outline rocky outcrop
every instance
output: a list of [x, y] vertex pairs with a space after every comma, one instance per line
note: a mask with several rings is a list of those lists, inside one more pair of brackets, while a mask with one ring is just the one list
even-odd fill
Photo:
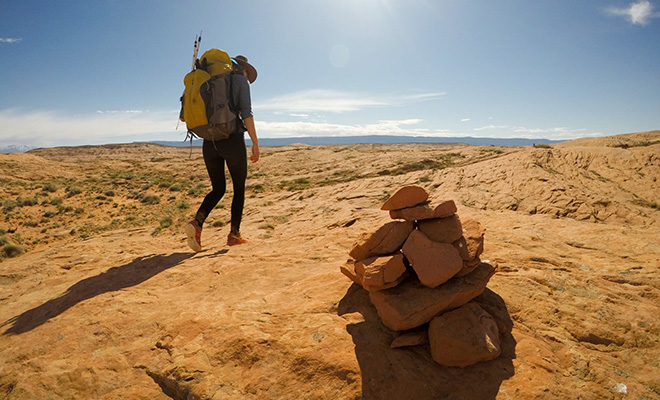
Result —
[[400, 249], [407, 238], [414, 228], [413, 222], [403, 221], [394, 221], [384, 225], [372, 234], [364, 234], [357, 240], [353, 248], [348, 254], [357, 261], [360, 261], [372, 257], [386, 255], [394, 253]]
[[463, 367], [498, 357], [500, 353], [499, 331], [494, 319], [472, 300], [483, 292], [498, 267], [480, 259], [484, 246], [485, 231], [478, 222], [470, 219], [460, 222], [455, 203], [451, 200], [440, 201], [437, 206], [432, 206], [427, 192], [419, 186], [405, 186], [392, 195], [382, 206], [395, 221], [387, 223], [373, 233], [360, 235], [349, 253], [352, 258], [340, 271], [369, 292], [369, 298], [384, 325], [399, 333], [392, 343], [391, 347], [404, 347], [430, 343], [432, 359], [443, 365]]
[[498, 357], [501, 351], [498, 326], [494, 318], [484, 310], [477, 303], [471, 302], [462, 307], [434, 318], [430, 323], [428, 333], [432, 356], [434, 360], [441, 364], [448, 366], [464, 367], [478, 362], [491, 360]]
[[489, 279], [495, 272], [495, 267], [489, 264], [482, 263], [475, 271], [461, 278], [455, 278], [435, 288], [430, 288], [422, 284], [416, 279], [409, 279], [390, 289], [378, 291], [370, 291], [370, 298], [376, 309], [384, 325], [393, 330], [398, 331], [412, 329], [430, 321], [435, 317], [447, 311], [460, 307], [476, 297], [483, 292]]

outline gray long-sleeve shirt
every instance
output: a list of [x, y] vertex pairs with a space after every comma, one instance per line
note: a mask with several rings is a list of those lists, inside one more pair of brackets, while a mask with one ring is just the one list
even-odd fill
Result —
[[232, 96], [233, 104], [242, 121], [243, 120], [253, 115], [251, 105], [250, 85], [247, 77], [242, 74], [232, 74]]

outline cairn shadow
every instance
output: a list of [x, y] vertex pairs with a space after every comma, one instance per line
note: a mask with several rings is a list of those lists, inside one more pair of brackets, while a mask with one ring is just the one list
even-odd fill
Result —
[[459, 399], [484, 400], [495, 399], [502, 382], [513, 376], [516, 343], [511, 331], [513, 324], [504, 301], [500, 296], [488, 289], [474, 300], [497, 320], [501, 330], [500, 337], [502, 352], [497, 359], [479, 363], [463, 368], [442, 366], [432, 359], [429, 344], [399, 348], [391, 348], [390, 344], [398, 334], [382, 324], [375, 308], [371, 302], [367, 291], [357, 284], [353, 284], [338, 305], [338, 315], [361, 313], [365, 321], [347, 325], [346, 329], [352, 337], [355, 347], [356, 356], [362, 375], [362, 399], [414, 399], [418, 400]]
[[176, 253], [168, 255], [156, 255], [139, 257], [124, 265], [110, 268], [106, 271], [95, 276], [84, 279], [74, 284], [62, 295], [6, 321], [1, 326], [12, 324], [2, 335], [16, 335], [28, 332], [34, 329], [79, 303], [85, 300], [90, 299], [101, 294], [111, 292], [138, 285], [163, 271], [175, 266], [194, 255], [192, 253]]

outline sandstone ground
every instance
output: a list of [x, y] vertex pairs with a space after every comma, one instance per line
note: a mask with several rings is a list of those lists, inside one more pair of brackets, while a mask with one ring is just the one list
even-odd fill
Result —
[[[211, 215], [202, 234], [203, 252], [193, 253], [186, 245], [182, 227], [191, 218], [210, 187], [199, 148], [175, 148], [146, 144], [137, 144], [41, 149], [24, 154], [0, 154], [0, 197], [4, 217], [0, 225], [0, 398], [13, 399], [508, 399], [606, 398], [660, 399], [660, 153], [660, 131], [531, 147], [507, 147], [422, 144], [319, 146], [295, 145], [262, 149], [262, 160], [250, 167], [242, 231], [250, 244], [226, 247], [231, 189]], [[430, 358], [428, 347], [389, 348], [396, 333], [383, 326], [365, 292], [339, 272], [356, 237], [391, 220], [379, 207], [399, 187], [415, 184], [424, 187], [434, 200], [454, 199], [460, 216], [477, 220], [486, 229], [484, 258], [500, 265], [480, 300], [513, 328], [503, 336], [503, 354], [495, 360], [463, 368], [441, 367]]]

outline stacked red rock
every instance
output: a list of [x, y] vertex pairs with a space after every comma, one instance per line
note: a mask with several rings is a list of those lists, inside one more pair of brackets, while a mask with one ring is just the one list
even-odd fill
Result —
[[484, 231], [478, 222], [468, 219], [461, 221], [456, 213], [455, 203], [449, 199], [431, 207], [428, 193], [419, 186], [407, 186], [400, 189], [385, 202], [380, 209], [388, 211], [393, 221], [382, 226], [373, 233], [360, 235], [349, 254], [352, 258], [340, 271], [366, 289], [384, 325], [400, 333], [391, 346], [397, 347], [430, 343], [432, 358], [442, 365], [461, 367], [496, 358], [500, 355], [499, 331], [492, 317], [472, 300], [483, 292], [496, 267], [480, 261], [480, 256], [483, 251]]

